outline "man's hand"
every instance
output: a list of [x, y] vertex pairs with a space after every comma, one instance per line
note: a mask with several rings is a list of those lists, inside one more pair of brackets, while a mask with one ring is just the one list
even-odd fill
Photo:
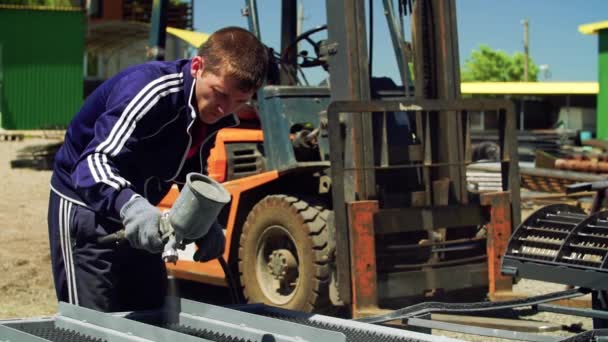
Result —
[[194, 254], [193, 259], [199, 262], [206, 262], [217, 258], [224, 253], [225, 245], [225, 238], [223, 230], [221, 226], [215, 221], [208, 232], [204, 237], [200, 239], [195, 241], [198, 248]]
[[145, 250], [151, 253], [160, 253], [163, 249], [163, 243], [161, 238], [159, 229], [161, 213], [160, 210], [153, 206], [143, 197], [137, 196], [128, 201], [123, 207], [120, 212], [121, 218], [125, 227], [125, 232], [126, 238], [132, 247]]

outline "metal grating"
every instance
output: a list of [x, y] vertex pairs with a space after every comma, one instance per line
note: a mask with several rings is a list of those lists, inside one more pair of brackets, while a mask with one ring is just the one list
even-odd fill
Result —
[[507, 254], [524, 259], [541, 260], [554, 261], [566, 239], [575, 227], [587, 217], [580, 208], [564, 205], [555, 205], [542, 208], [533, 214], [520, 225], [513, 235], [509, 244]]
[[71, 330], [58, 328], [53, 325], [19, 325], [16, 329], [24, 332], [44, 339], [49, 341], [64, 342], [107, 342], [104, 339], [91, 337], [81, 333]]
[[[143, 312], [115, 313], [105, 313], [65, 303], [59, 303], [59, 313], [50, 319], [20, 319], [16, 321], [0, 321], [0, 341], [21, 341], [25, 342], [44, 341], [91, 342], [166, 341], [196, 342], [201, 341], [234, 342], [299, 341], [355, 342], [364, 341], [390, 342], [407, 341], [458, 341], [452, 339], [346, 320], [319, 315], [312, 315], [260, 305], [241, 305], [238, 310], [211, 305], [178, 298], [169, 297], [162, 309]], [[273, 319], [272, 314], [276, 315], [278, 319]]]
[[[578, 207], [561, 204], [557, 204], [544, 207], [534, 213], [519, 226], [510, 239], [505, 257], [503, 259], [503, 273], [536, 279], [594, 288], [603, 288], [608, 285], [601, 285], [608, 281], [607, 257], [608, 253], [608, 211], [599, 212], [588, 216]], [[556, 273], [560, 274], [559, 278]]]
[[258, 174], [264, 171], [264, 157], [261, 151], [261, 145], [257, 143], [227, 143], [225, 146], [228, 160], [227, 161], [228, 166], [226, 172], [227, 176], [227, 180], [232, 180], [244, 177]]
[[343, 333], [346, 337], [346, 342], [366, 342], [370, 341], [379, 342], [408, 342], [421, 341], [420, 339], [403, 337], [401, 336], [393, 336], [372, 331], [367, 331], [353, 327], [343, 326], [336, 324], [332, 324], [328, 322], [323, 322], [311, 320], [301, 317], [293, 317], [270, 312], [265, 314], [265, 316], [291, 322], [308, 326]]
[[161, 327], [178, 332], [201, 338], [212, 341], [219, 342], [255, 342], [249, 339], [240, 338], [222, 333], [217, 332], [206, 329], [199, 329], [189, 326], [174, 323], [161, 326]]

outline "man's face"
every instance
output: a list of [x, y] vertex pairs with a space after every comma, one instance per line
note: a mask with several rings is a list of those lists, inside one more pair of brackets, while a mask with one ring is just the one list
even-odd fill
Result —
[[208, 124], [212, 124], [235, 111], [242, 105], [249, 101], [253, 95], [254, 91], [244, 92], [238, 89], [236, 81], [229, 76], [221, 75], [217, 75], [211, 72], [204, 72], [204, 63], [200, 56], [193, 58], [191, 72], [196, 80], [195, 89], [195, 97], [193, 101], [198, 111], [200, 120], [204, 123]]

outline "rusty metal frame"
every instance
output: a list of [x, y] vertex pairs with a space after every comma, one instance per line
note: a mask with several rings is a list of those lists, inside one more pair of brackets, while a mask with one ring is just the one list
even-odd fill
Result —
[[[347, 303], [357, 296], [357, 308], [363, 302], [367, 306], [371, 305], [378, 299], [371, 297], [364, 299], [361, 292], [354, 293], [350, 290], [359, 291], [363, 286], [372, 288], [378, 285], [371, 284], [358, 285], [358, 282], [364, 283], [369, 278], [367, 273], [363, 278], [354, 273], [357, 264], [366, 262], [359, 259], [358, 247], [352, 244], [354, 240], [350, 235], [355, 233], [350, 224], [360, 205], [354, 202], [361, 201], [375, 200], [375, 196], [368, 196], [368, 179], [373, 179], [375, 170], [383, 167], [368, 164], [371, 157], [357, 164], [357, 157], [350, 166], [345, 165], [345, 161], [353, 156], [344, 155], [348, 145], [361, 144], [363, 148], [371, 146], [373, 142], [369, 135], [354, 136], [352, 132], [344, 132], [343, 123], [349, 115], [361, 115], [361, 113], [415, 112], [418, 119], [432, 115], [468, 115], [468, 111], [480, 111], [497, 110], [499, 118], [499, 144], [501, 148], [501, 170], [503, 190], [510, 190], [510, 213], [512, 226], [519, 224], [520, 214], [520, 184], [518, 167], [517, 144], [515, 132], [515, 109], [512, 101], [493, 99], [467, 99], [445, 100], [411, 99], [405, 98], [401, 100], [383, 101], [333, 101], [328, 108], [328, 131], [335, 132], [330, 135], [332, 190], [335, 218], [338, 279], [338, 287], [342, 297]], [[446, 164], [454, 164], [458, 167], [464, 168], [470, 161], [460, 160], [456, 163], [442, 163], [434, 164], [426, 157], [425, 162], [417, 165], [397, 166], [393, 167], [418, 167], [426, 170]], [[423, 149], [428, 148], [430, 133], [427, 128], [423, 141]], [[366, 242], [364, 249], [374, 245], [373, 234], [372, 239]], [[469, 130], [464, 128], [465, 141], [468, 141]], [[352, 187], [347, 186], [345, 179], [352, 179]], [[459, 204], [466, 205], [466, 201]], [[427, 188], [431, 185], [425, 184]]]
[[511, 201], [509, 192], [498, 192], [485, 194], [481, 196], [481, 203], [489, 207], [490, 213], [490, 222], [487, 226], [487, 252], [488, 266], [489, 288], [488, 292], [491, 299], [495, 297], [496, 292], [501, 291], [510, 291], [512, 288], [512, 277], [501, 274], [502, 262], [502, 257], [506, 252], [508, 243], [508, 239], [511, 235], [512, 231]]
[[352, 310], [353, 318], [358, 318], [360, 315], [365, 316], [364, 312], [367, 311], [377, 313], [377, 283], [374, 221], [374, 215], [379, 209], [377, 201], [356, 201], [347, 203], [348, 217], [348, 225], [351, 231], [350, 238], [350, 245], [352, 249], [351, 258], [351, 262], [353, 269], [351, 282], [352, 290]]

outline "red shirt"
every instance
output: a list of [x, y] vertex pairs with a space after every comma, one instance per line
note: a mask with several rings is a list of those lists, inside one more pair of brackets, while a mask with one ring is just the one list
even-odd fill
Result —
[[206, 136], [207, 129], [207, 125], [203, 124], [200, 120], [196, 119], [191, 130], [192, 144], [189, 150], [187, 155], [187, 159], [188, 159], [194, 156], [198, 153], [201, 146]]

